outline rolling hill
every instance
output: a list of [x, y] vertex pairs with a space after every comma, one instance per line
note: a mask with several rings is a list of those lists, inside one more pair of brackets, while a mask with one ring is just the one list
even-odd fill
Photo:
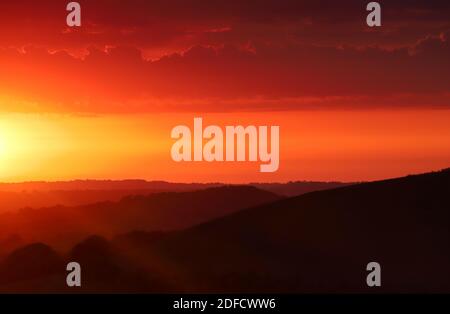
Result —
[[125, 233], [133, 230], [162, 231], [186, 228], [242, 209], [279, 199], [280, 197], [272, 193], [249, 186], [222, 186], [197, 191], [157, 193], [148, 195], [141, 195], [127, 196], [117, 202], [103, 202], [74, 207], [60, 206], [34, 209], [28, 208], [17, 211], [0, 214], [0, 239], [8, 239], [17, 234], [25, 242], [43, 242], [62, 250], [66, 249], [89, 235], [98, 234], [106, 237], [110, 237], [118, 233]]
[[[150, 252], [146, 264], [155, 267], [151, 272], [167, 274], [169, 282], [178, 282], [178, 288], [185, 291], [248, 292], [450, 292], [450, 206], [450, 170], [445, 171], [362, 184], [308, 194], [278, 201], [235, 213], [219, 219], [164, 237], [158, 241], [149, 241], [147, 247], [134, 236], [129, 243], [138, 243], [139, 252]], [[366, 266], [371, 260], [381, 264], [383, 283], [379, 289], [371, 289], [366, 286]], [[153, 260], [167, 261], [162, 270]], [[176, 271], [174, 277], [166, 268], [168, 264]]]
[[[79, 206], [108, 201], [112, 202], [116, 202], [127, 196], [138, 195], [146, 195], [167, 192], [184, 192], [200, 190], [215, 187], [225, 186], [225, 184], [219, 183], [173, 183], [161, 181], [129, 180], [76, 180], [75, 181], [47, 182], [0, 183], [0, 213], [7, 212], [29, 207], [36, 208], [59, 206]], [[248, 185], [280, 195], [285, 196], [293, 196], [319, 190], [334, 188], [350, 184], [351, 183], [331, 182], [317, 182], [299, 181], [297, 182], [275, 183], [252, 183]]]
[[[111, 241], [97, 237], [88, 238], [73, 248], [65, 258], [69, 260], [79, 260], [87, 273], [82, 292], [203, 292], [353, 293], [368, 293], [391, 292], [400, 293], [435, 292], [450, 292], [450, 201], [450, 170], [436, 172], [343, 187], [331, 190], [314, 192], [290, 198], [269, 200], [261, 205], [254, 205], [182, 230], [159, 232], [136, 231], [118, 236]], [[30, 285], [38, 291], [60, 291], [65, 273], [62, 269], [56, 272], [60, 278], [57, 286], [49, 287], [50, 280], [43, 280], [37, 277], [8, 286], [0, 286], [1, 291], [13, 286], [16, 291], [26, 291]], [[366, 265], [371, 261], [379, 262], [382, 270], [382, 287], [370, 288], [366, 286]], [[13, 261], [20, 266], [20, 255], [15, 252]], [[53, 254], [47, 249], [47, 258], [53, 260]], [[244, 195], [232, 192], [235, 198], [240, 199]]]

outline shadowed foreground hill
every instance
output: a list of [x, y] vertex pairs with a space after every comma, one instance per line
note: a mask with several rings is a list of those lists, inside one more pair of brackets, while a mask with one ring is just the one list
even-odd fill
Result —
[[[438, 172], [357, 185], [311, 193], [251, 208], [181, 231], [165, 233], [135, 232], [123, 235], [110, 242], [94, 237], [78, 245], [71, 251], [69, 260], [79, 259], [83, 269], [88, 275], [84, 278], [82, 292], [120, 291], [125, 292], [312, 292], [450, 292], [450, 197], [450, 170]], [[366, 284], [366, 265], [373, 261], [380, 263], [382, 270], [382, 288], [368, 288]], [[40, 291], [59, 291], [59, 287], [49, 288], [48, 281], [37, 278], [32, 284]], [[27, 282], [15, 285], [16, 292], [26, 290]], [[64, 282], [65, 273], [61, 270], [59, 282]]]
[[[239, 212], [167, 237], [145, 248], [140, 242], [141, 252], [148, 251], [153, 256], [148, 262], [155, 260], [155, 256], [173, 263], [172, 267], [185, 276], [171, 277], [170, 282], [179, 282], [179, 288], [188, 291], [246, 291], [259, 292], [266, 291], [289, 292], [369, 292], [376, 291], [409, 292], [450, 292], [450, 170], [440, 172], [351, 186], [337, 189], [312, 193]], [[382, 269], [382, 288], [366, 288], [366, 264], [372, 261], [380, 262]]]
[[[19, 291], [26, 291], [33, 292], [31, 283], [36, 282], [36, 287], [42, 288], [47, 287], [51, 289], [61, 288], [62, 284], [54, 286], [45, 284], [58, 270], [65, 270], [65, 265], [63, 259], [50, 247], [41, 243], [34, 243], [14, 251], [6, 258], [0, 262], [0, 291], [3, 292], [15, 291], [18, 283]], [[21, 284], [25, 281], [25, 285]]]

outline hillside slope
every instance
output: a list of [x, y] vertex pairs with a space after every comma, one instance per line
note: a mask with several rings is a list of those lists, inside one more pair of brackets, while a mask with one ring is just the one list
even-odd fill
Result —
[[[183, 284], [188, 289], [212, 291], [239, 291], [316, 292], [339, 292], [382, 291], [409, 292], [450, 291], [450, 205], [450, 170], [440, 172], [356, 185], [325, 191], [315, 192], [242, 211], [167, 237], [149, 246], [152, 252], [174, 263], [174, 268], [190, 275]], [[380, 263], [382, 267], [383, 286], [378, 290], [368, 289], [366, 285], [366, 264], [372, 261]]]

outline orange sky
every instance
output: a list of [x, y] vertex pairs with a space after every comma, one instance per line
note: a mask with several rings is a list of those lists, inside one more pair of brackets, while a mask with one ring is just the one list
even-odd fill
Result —
[[[86, 116], [51, 114], [4, 114], [0, 116], [0, 181], [61, 180], [80, 178], [115, 179], [138, 178], [185, 182], [196, 181], [208, 182], [213, 181], [233, 182], [307, 180], [338, 180], [347, 181], [380, 179], [448, 167], [450, 159], [450, 110], [365, 110], [357, 111], [341, 110], [272, 112], [268, 113], [174, 114], [114, 115]], [[259, 173], [259, 163], [209, 163], [205, 162], [175, 163], [170, 156], [170, 149], [174, 141], [170, 137], [171, 128], [177, 124], [192, 126], [195, 116], [203, 116], [204, 124], [233, 125], [237, 123], [279, 125], [281, 129], [280, 150], [280, 169], [274, 173]]]
[[[175, 181], [217, 181], [234, 182], [302, 180], [371, 180], [450, 167], [450, 19], [449, 1], [392, 1], [383, 4], [382, 28], [369, 28], [365, 23], [365, 1], [351, 0], [337, 5], [335, 1], [289, 0], [236, 1], [160, 0], [98, 0], [80, 1], [82, 9], [82, 28], [68, 28], [65, 23], [65, 0], [19, 0], [0, 2], [0, 181], [57, 180], [84, 178], [138, 178]], [[205, 125], [281, 125], [280, 169], [274, 173], [259, 173], [259, 163], [175, 163], [170, 159], [171, 129], [178, 124], [192, 125], [193, 117], [203, 117]]]

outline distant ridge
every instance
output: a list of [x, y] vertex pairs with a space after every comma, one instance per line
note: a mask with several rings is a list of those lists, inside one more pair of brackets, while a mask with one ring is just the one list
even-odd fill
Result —
[[25, 191], [29, 192], [50, 191], [69, 191], [98, 190], [102, 191], [111, 190], [142, 190], [165, 191], [189, 191], [227, 185], [239, 185], [237, 186], [248, 185], [258, 187], [275, 192], [275, 189], [284, 195], [296, 194], [297, 195], [312, 190], [316, 190], [352, 184], [348, 183], [333, 181], [328, 182], [312, 181], [298, 181], [263, 183], [265, 182], [255, 182], [244, 184], [233, 184], [216, 182], [206, 183], [182, 183], [162, 181], [151, 181], [130, 179], [128, 180], [83, 180], [61, 181], [35, 181], [11, 183], [0, 182], [0, 192], [21, 192]]
[[[168, 192], [177, 192], [201, 190], [213, 187], [225, 186], [227, 184], [219, 183], [173, 183], [161, 181], [129, 180], [77, 180], [73, 181], [47, 182], [1, 183], [0, 184], [0, 213], [27, 207], [36, 208], [55, 206], [59, 205], [64, 206], [78, 206], [107, 201], [117, 202], [124, 197], [132, 195], [147, 195], [155, 193]], [[298, 195], [313, 191], [327, 189], [347, 185], [346, 183], [332, 182], [299, 182], [275, 183], [255, 183], [247, 184], [247, 186], [252, 186], [284, 196], [291, 196]], [[234, 186], [243, 186], [237, 184]]]
[[15, 192], [22, 191], [41, 191], [76, 190], [140, 190], [144, 189], [157, 190], [193, 190], [223, 185], [219, 183], [172, 183], [164, 181], [151, 181], [130, 179], [128, 180], [83, 180], [61, 181], [53, 181], [49, 182], [43, 181], [35, 181], [12, 183], [0, 183], [0, 191], [11, 191]]
[[181, 229], [250, 207], [277, 200], [281, 197], [271, 192], [258, 189], [251, 186], [220, 186], [194, 191], [154, 193], [146, 195], [129, 195], [116, 202], [101, 202], [78, 206], [57, 206], [38, 208], [25, 208], [17, 211], [0, 214], [0, 240], [9, 238], [16, 234], [29, 241], [43, 241], [61, 248], [92, 234], [100, 234], [106, 236], [110, 236], [135, 230], [159, 231]]

